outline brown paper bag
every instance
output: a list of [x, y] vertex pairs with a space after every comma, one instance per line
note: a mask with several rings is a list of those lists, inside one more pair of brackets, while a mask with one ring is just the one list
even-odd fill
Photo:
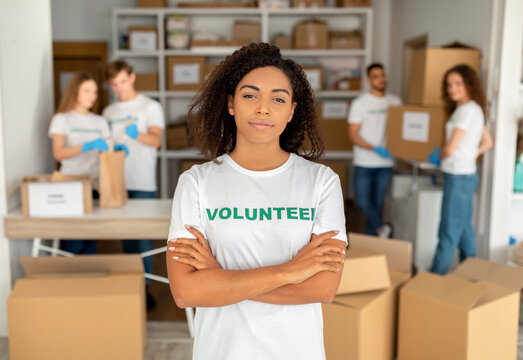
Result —
[[125, 162], [125, 152], [121, 151], [114, 152], [112, 149], [99, 155], [100, 169], [99, 187], [100, 201], [100, 208], [111, 207], [122, 207], [126, 202], [128, 197], [125, 182], [125, 176], [124, 172]]

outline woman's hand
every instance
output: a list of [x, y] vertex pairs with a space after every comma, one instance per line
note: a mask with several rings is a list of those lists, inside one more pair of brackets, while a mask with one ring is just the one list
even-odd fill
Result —
[[199, 231], [188, 225], [185, 225], [187, 230], [197, 238], [195, 239], [182, 238], [174, 239], [169, 241], [168, 251], [170, 251], [173, 257], [173, 259], [179, 262], [193, 266], [196, 270], [213, 269], [221, 269], [221, 267], [212, 253], [205, 238]]
[[339, 231], [331, 231], [318, 235], [312, 234], [310, 242], [290, 261], [282, 265], [285, 273], [290, 276], [289, 283], [297, 284], [309, 278], [322, 271], [338, 272], [342, 267], [345, 257], [345, 250], [337, 246], [329, 244], [323, 244], [324, 241], [331, 238], [339, 233]]

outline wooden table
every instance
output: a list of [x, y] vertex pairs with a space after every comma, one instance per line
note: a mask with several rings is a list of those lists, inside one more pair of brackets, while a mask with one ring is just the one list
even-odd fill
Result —
[[[59, 240], [78, 239], [111, 240], [131, 239], [144, 239], [167, 240], [171, 217], [172, 199], [129, 199], [122, 208], [99, 208], [96, 202], [92, 213], [77, 217], [24, 217], [21, 208], [9, 213], [4, 219], [4, 225], [5, 237], [9, 239], [33, 239], [32, 256], [39, 256], [41, 250], [54, 255], [73, 256], [74, 254], [58, 249]], [[193, 334], [193, 308], [185, 308], [191, 337]], [[166, 251], [166, 246], [139, 254], [143, 257], [152, 256]], [[146, 278], [162, 282], [169, 283], [166, 277], [145, 273]], [[53, 246], [47, 246], [42, 243], [42, 239], [53, 239]]]

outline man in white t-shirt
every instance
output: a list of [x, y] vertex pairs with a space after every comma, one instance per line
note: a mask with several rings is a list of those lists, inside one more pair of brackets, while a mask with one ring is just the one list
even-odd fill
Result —
[[[114, 143], [119, 144], [124, 143], [129, 151], [125, 164], [125, 180], [129, 198], [155, 198], [156, 182], [157, 150], [161, 146], [162, 132], [165, 126], [165, 121], [162, 107], [158, 102], [136, 92], [134, 85], [136, 77], [131, 66], [124, 61], [118, 60], [108, 65], [107, 76], [112, 89], [120, 100], [104, 109], [103, 115], [109, 122], [111, 129]], [[142, 253], [153, 249], [152, 240], [123, 240], [123, 246], [125, 253]], [[145, 272], [152, 273], [152, 257], [144, 257]], [[147, 301], [148, 309], [154, 308], [155, 302], [151, 295], [147, 291]], [[150, 284], [150, 279], [146, 279], [146, 284]]]
[[354, 146], [354, 179], [355, 199], [357, 204], [363, 212], [366, 218], [366, 233], [370, 235], [377, 235], [381, 237], [390, 237], [392, 229], [390, 225], [382, 223], [382, 208], [384, 199], [389, 187], [392, 175], [393, 160], [388, 150], [384, 147], [387, 118], [387, 110], [389, 106], [401, 105], [401, 100], [396, 96], [386, 93], [387, 81], [383, 66], [377, 62], [367, 67], [367, 80], [370, 87], [370, 92], [362, 94], [352, 102], [348, 117], [348, 135]]

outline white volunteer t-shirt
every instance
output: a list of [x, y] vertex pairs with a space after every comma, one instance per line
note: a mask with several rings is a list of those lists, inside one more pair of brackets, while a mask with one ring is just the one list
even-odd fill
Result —
[[143, 144], [138, 141], [125, 136], [125, 129], [128, 124], [136, 123], [139, 133], [148, 133], [149, 127], [154, 126], [164, 129], [165, 125], [165, 121], [162, 107], [158, 102], [143, 95], [139, 94], [135, 99], [125, 102], [117, 102], [104, 109], [103, 114], [109, 121], [112, 131], [114, 144], [125, 144], [129, 150], [129, 156], [126, 157], [125, 168], [125, 174], [126, 186], [128, 190], [152, 191], [156, 191], [156, 178], [157, 148]]
[[[361, 124], [359, 135], [365, 141], [374, 146], [385, 146], [385, 142], [387, 118], [387, 110], [389, 106], [402, 105], [401, 99], [394, 95], [388, 94], [382, 97], [377, 97], [368, 92], [357, 97], [351, 104], [348, 119], [348, 124]], [[359, 146], [354, 146], [354, 154], [353, 162], [355, 166], [376, 168], [381, 167], [392, 167], [395, 162], [391, 159], [386, 159], [381, 156], [372, 150], [366, 149]]]
[[451, 156], [442, 159], [441, 164], [441, 171], [451, 174], [459, 175], [472, 174], [476, 172], [476, 160], [479, 146], [482, 136], [483, 128], [485, 120], [481, 107], [474, 101], [470, 101], [458, 107], [457, 107], [446, 124], [446, 142], [450, 140], [454, 129], [460, 129], [464, 130], [464, 134], [457, 147]]
[[[320, 234], [332, 230], [340, 230], [336, 238], [347, 242], [345, 222], [343, 196], [338, 176], [328, 167], [308, 161], [292, 153], [286, 163], [275, 169], [267, 171], [250, 171], [237, 164], [227, 155], [220, 156], [217, 160], [223, 163], [208, 162], [199, 166], [194, 166], [180, 176], [174, 196], [169, 238], [194, 238], [184, 227], [184, 223], [193, 226], [204, 234], [214, 255], [224, 270], [245, 270], [289, 262], [309, 242], [312, 233]], [[325, 358], [323, 342], [323, 321], [320, 303], [301, 305], [277, 305], [246, 300], [229, 306], [201, 308], [196, 310], [193, 359], [198, 360], [270, 360], [285, 359], [316, 360]]]
[[[51, 138], [56, 134], [65, 136], [65, 147], [71, 147], [79, 145], [101, 138], [108, 140], [110, 137], [110, 130], [106, 119], [96, 114], [90, 112], [84, 115], [74, 111], [70, 111], [66, 113], [59, 113], [53, 116], [48, 133]], [[61, 166], [60, 170], [63, 174], [72, 175], [89, 174], [94, 179], [98, 179], [99, 175], [99, 150], [96, 149], [91, 151], [81, 153], [73, 157], [61, 160]]]

